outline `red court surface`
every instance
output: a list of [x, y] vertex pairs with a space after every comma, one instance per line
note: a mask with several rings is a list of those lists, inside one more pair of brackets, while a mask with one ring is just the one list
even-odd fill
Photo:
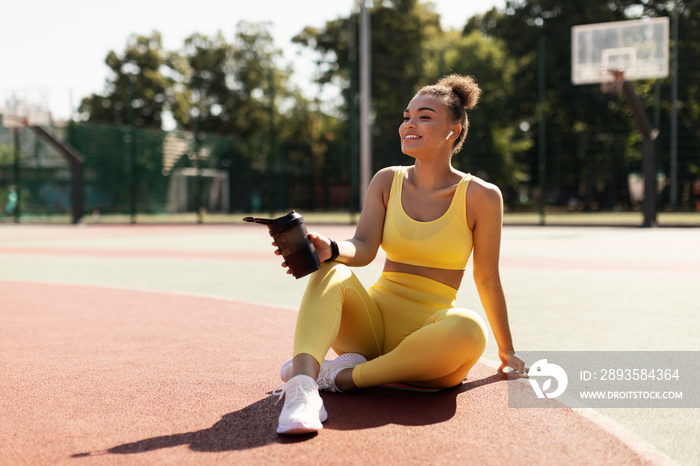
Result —
[[322, 394], [330, 416], [322, 431], [314, 435], [288, 438], [274, 433], [282, 403], [269, 393], [280, 384], [278, 368], [290, 355], [295, 311], [226, 300], [179, 294], [92, 286], [0, 281], [0, 368], [0, 465], [86, 464], [305, 464], [342, 465], [479, 464], [508, 465], [541, 464], [666, 464], [666, 458], [645, 445], [571, 409], [513, 409], [507, 407], [507, 381], [488, 365], [478, 364], [462, 386], [437, 393], [418, 393], [376, 388], [352, 394]]

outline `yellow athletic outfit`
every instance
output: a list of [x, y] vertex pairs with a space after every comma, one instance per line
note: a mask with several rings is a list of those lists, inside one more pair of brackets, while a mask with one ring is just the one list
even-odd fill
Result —
[[[354, 367], [352, 375], [357, 387], [366, 387], [395, 382], [405, 382], [428, 387], [450, 387], [461, 383], [482, 354], [487, 340], [486, 327], [482, 319], [473, 311], [455, 308], [456, 289], [431, 279], [407, 273], [384, 272], [373, 286], [366, 290], [348, 266], [337, 262], [328, 262], [311, 275], [300, 307], [295, 334], [294, 355], [308, 353], [321, 363], [331, 346], [338, 355], [350, 352], [363, 354], [369, 361]], [[466, 222], [466, 192], [471, 176], [467, 175], [459, 182], [450, 206], [445, 214], [435, 221], [419, 222], [408, 217], [401, 204], [402, 185], [408, 167], [397, 167], [388, 202], [381, 245], [390, 260], [400, 263], [457, 270], [464, 270], [472, 249], [472, 234]]]
[[454, 270], [465, 270], [473, 245], [472, 234], [468, 227], [466, 215], [466, 192], [472, 175], [466, 175], [457, 186], [451, 203], [447, 211], [438, 219], [428, 222], [415, 221], [404, 212], [401, 200], [403, 183], [408, 167], [398, 167], [395, 173], [388, 202], [382, 238], [382, 247], [385, 251], [388, 259], [392, 261], [412, 265]]

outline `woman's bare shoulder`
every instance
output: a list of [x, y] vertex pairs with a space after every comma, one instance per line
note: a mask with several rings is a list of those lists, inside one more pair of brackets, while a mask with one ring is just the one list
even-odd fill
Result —
[[472, 175], [469, 184], [467, 195], [468, 198], [472, 197], [482, 202], [502, 202], [502, 194], [500, 189], [494, 184], [488, 182], [478, 177]]
[[395, 173], [402, 167], [396, 166], [391, 166], [383, 168], [376, 173], [372, 179], [371, 184], [377, 185], [383, 189], [387, 189], [391, 187]]
[[501, 192], [497, 186], [478, 177], [472, 177], [469, 184], [467, 192], [467, 219], [469, 228], [473, 231], [477, 225], [488, 224], [500, 224], [502, 221], [503, 209], [503, 200]]
[[399, 170], [403, 168], [404, 167], [398, 166], [389, 166], [379, 170], [374, 176], [375, 178], [379, 177], [383, 179], [388, 178], [393, 178], [394, 174]]

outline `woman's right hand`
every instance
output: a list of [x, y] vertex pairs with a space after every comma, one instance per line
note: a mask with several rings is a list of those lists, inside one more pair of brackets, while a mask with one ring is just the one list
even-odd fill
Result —
[[316, 232], [310, 232], [309, 237], [315, 249], [320, 262], [323, 262], [327, 260], [332, 256], [333, 252], [331, 246], [331, 239], [323, 235], [321, 235]]
[[[321, 235], [316, 232], [310, 232], [308, 236], [312, 243], [315, 249], [320, 262], [323, 262], [332, 256], [331, 241], [328, 237]], [[275, 248], [275, 254], [279, 256], [283, 254], [274, 240], [272, 244]], [[281, 263], [282, 267], [287, 268], [287, 274], [291, 274], [291, 272], [288, 268], [286, 261]]]

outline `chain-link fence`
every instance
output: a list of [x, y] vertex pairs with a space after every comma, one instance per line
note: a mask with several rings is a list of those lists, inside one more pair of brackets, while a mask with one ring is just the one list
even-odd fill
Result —
[[[224, 213], [299, 208], [313, 208], [316, 191], [313, 174], [309, 168], [297, 167], [289, 160], [290, 150], [279, 148], [270, 156], [269, 141], [248, 140], [203, 133], [155, 131], [141, 128], [72, 123], [62, 127], [45, 128], [46, 132], [54, 135], [61, 144], [75, 150], [83, 160], [82, 209], [87, 215], [105, 218], [110, 215], [130, 216], [132, 222], [138, 222], [138, 215], [171, 215], [190, 212]], [[24, 126], [12, 129], [0, 127], [0, 199], [3, 203], [1, 221], [69, 221], [75, 200], [74, 175], [70, 162], [57, 149], [40, 137], [42, 128]], [[324, 208], [345, 209], [347, 196], [340, 193], [321, 203]]]
[[0, 126], [0, 218], [4, 221], [11, 219], [18, 222], [21, 218], [36, 217], [48, 218], [53, 217], [68, 219], [73, 206], [73, 174], [70, 163], [50, 147], [41, 141], [38, 136], [26, 127], [19, 126], [11, 129]]
[[[45, 128], [84, 161], [79, 172], [68, 156], [41, 137], [37, 128], [24, 126], [13, 129], [0, 127], [0, 222], [53, 222], [68, 223], [79, 220], [80, 211], [91, 221], [144, 222], [148, 219], [162, 219], [195, 218], [202, 213], [226, 215], [247, 212], [278, 212], [295, 209], [306, 212], [321, 211], [351, 212], [352, 198], [348, 173], [330, 179], [327, 169], [302, 162], [294, 147], [279, 147], [273, 152], [269, 141], [243, 139], [203, 133], [169, 132], [130, 127], [71, 123], [63, 127]], [[609, 174], [627, 182], [630, 199], [626, 212], [638, 211], [643, 180], [630, 169], [630, 173], [624, 172]], [[686, 181], [681, 186], [681, 209], [698, 218], [694, 222], [700, 225], [700, 213], [693, 213], [700, 200], [700, 181], [694, 185]], [[549, 165], [547, 186], [550, 194], [571, 179], [580, 184], [574, 172], [565, 172], [564, 166], [555, 160]], [[658, 196], [659, 212], [663, 212], [664, 190], [669, 184], [660, 174]], [[547, 212], [562, 213], [564, 208], [548, 199]], [[524, 207], [506, 206], [509, 211], [522, 213]], [[571, 211], [580, 210], [580, 204], [564, 206]], [[537, 215], [539, 205], [531, 202], [531, 212]], [[538, 186], [532, 185], [527, 192], [536, 192]]]

